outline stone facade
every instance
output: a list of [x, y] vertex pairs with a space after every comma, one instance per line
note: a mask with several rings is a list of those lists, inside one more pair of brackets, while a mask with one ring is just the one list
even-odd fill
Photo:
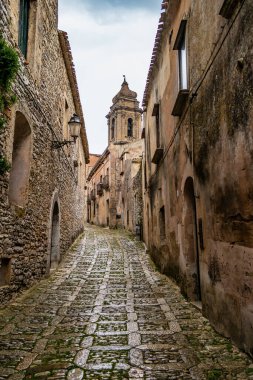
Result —
[[108, 146], [103, 154], [93, 168], [88, 177], [89, 185], [89, 222], [105, 226], [110, 226], [110, 228], [125, 228], [135, 233], [136, 231], [136, 225], [142, 225], [142, 193], [141, 189], [142, 181], [142, 162], [143, 142], [140, 138], [141, 126], [141, 117], [142, 111], [137, 100], [137, 94], [129, 89], [128, 84], [124, 78], [120, 91], [113, 99], [113, 103], [107, 116], [108, 122]]
[[[86, 172], [86, 164], [89, 159], [89, 154], [84, 121], [70, 49], [66, 33], [57, 30], [58, 8], [57, 1], [25, 1], [28, 6], [27, 51], [20, 51], [20, 33], [21, 3], [17, 0], [0, 0], [0, 31], [5, 39], [19, 54], [20, 68], [13, 89], [18, 99], [16, 103], [8, 112], [8, 124], [0, 136], [0, 153], [5, 155], [12, 166], [11, 171], [0, 177], [1, 194], [0, 199], [0, 216], [1, 220], [0, 233], [0, 299], [3, 303], [22, 287], [27, 286], [44, 275], [60, 261], [62, 256], [82, 230], [85, 216], [84, 191]], [[81, 122], [81, 134], [76, 143], [53, 150], [52, 141], [70, 140], [68, 122], [73, 113], [79, 114]]]
[[248, 353], [253, 354], [253, 322], [252, 306], [253, 300], [252, 251], [252, 182], [252, 148], [253, 84], [252, 47], [253, 5], [251, 1], [223, 0], [206, 1], [202, 0], [163, 1], [161, 15], [144, 97], [145, 114], [144, 211], [144, 237], [152, 256], [163, 272], [174, 277], [180, 285], [183, 292], [190, 300], [202, 302], [202, 310], [219, 332], [229, 337]]

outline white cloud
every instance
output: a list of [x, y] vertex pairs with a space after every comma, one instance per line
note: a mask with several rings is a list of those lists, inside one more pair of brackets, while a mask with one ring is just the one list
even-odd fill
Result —
[[123, 79], [122, 74], [126, 75], [130, 88], [138, 93], [138, 99], [141, 103], [153, 45], [159, 14], [159, 4], [158, 11], [152, 13], [146, 9], [127, 9], [123, 12], [117, 8], [108, 17], [108, 12], [101, 13], [101, 8], [98, 16], [86, 10], [82, 5], [77, 2], [75, 7], [66, 4], [64, 0], [60, 0], [59, 27], [68, 33], [72, 49], [84, 112], [90, 149], [94, 153], [101, 153], [107, 145], [107, 121], [105, 117], [110, 108], [112, 99], [119, 90]]

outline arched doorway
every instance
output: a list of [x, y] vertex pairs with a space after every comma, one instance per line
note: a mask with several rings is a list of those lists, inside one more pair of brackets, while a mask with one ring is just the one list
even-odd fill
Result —
[[190, 177], [188, 177], [185, 183], [184, 192], [184, 223], [183, 221], [184, 229], [184, 256], [186, 267], [186, 291], [187, 295], [191, 300], [196, 301], [201, 301], [200, 275], [199, 254], [197, 235], [197, 222], [196, 207], [194, 187], [193, 179]]
[[24, 207], [27, 201], [28, 191], [28, 187], [30, 171], [31, 151], [31, 129], [25, 117], [21, 112], [17, 112], [16, 115], [14, 133], [13, 145], [12, 158], [12, 166], [10, 174], [9, 185], [9, 202], [19, 206]]
[[60, 260], [60, 219], [59, 206], [57, 200], [54, 204], [52, 215], [51, 223], [51, 238], [50, 259], [50, 269], [54, 269], [56, 267]]

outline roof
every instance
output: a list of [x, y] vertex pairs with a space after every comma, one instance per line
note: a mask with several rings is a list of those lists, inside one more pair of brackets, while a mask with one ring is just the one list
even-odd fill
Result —
[[60, 44], [63, 55], [64, 60], [71, 89], [73, 97], [76, 112], [81, 120], [81, 128], [80, 133], [82, 144], [84, 149], [85, 159], [86, 163], [89, 163], [89, 150], [87, 137], [84, 118], [80, 98], [75, 70], [73, 60], [71, 49], [67, 33], [59, 30], [58, 32]]
[[104, 162], [104, 161], [110, 153], [109, 148], [108, 150], [108, 146], [100, 157], [96, 162], [94, 166], [90, 172], [87, 178], [87, 181], [90, 181], [93, 176], [100, 167]]
[[118, 99], [123, 98], [127, 98], [136, 99], [137, 97], [137, 93], [129, 89], [128, 82], [127, 84], [126, 80], [124, 75], [124, 80], [121, 86], [121, 88], [119, 92], [117, 94], [112, 100], [113, 104], [117, 102]]
[[158, 24], [157, 31], [155, 39], [154, 47], [153, 48], [151, 60], [147, 77], [146, 84], [143, 97], [142, 105], [143, 107], [147, 106], [148, 101], [152, 85], [153, 78], [154, 72], [155, 67], [158, 60], [159, 53], [162, 40], [162, 33], [164, 29], [165, 25], [166, 10], [167, 10], [169, 6], [170, 0], [163, 0], [161, 6], [162, 11], [160, 17]]

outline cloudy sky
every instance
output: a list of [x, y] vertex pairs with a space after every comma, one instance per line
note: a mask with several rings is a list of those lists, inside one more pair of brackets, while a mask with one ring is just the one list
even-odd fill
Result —
[[105, 116], [108, 112], [114, 96], [119, 90], [125, 73], [130, 88], [138, 93], [138, 99], [141, 105], [150, 60], [159, 17], [161, 0], [59, 0], [59, 29], [64, 30], [68, 33], [72, 49], [85, 119], [90, 149], [90, 153], [102, 153], [107, 145], [107, 120]]

